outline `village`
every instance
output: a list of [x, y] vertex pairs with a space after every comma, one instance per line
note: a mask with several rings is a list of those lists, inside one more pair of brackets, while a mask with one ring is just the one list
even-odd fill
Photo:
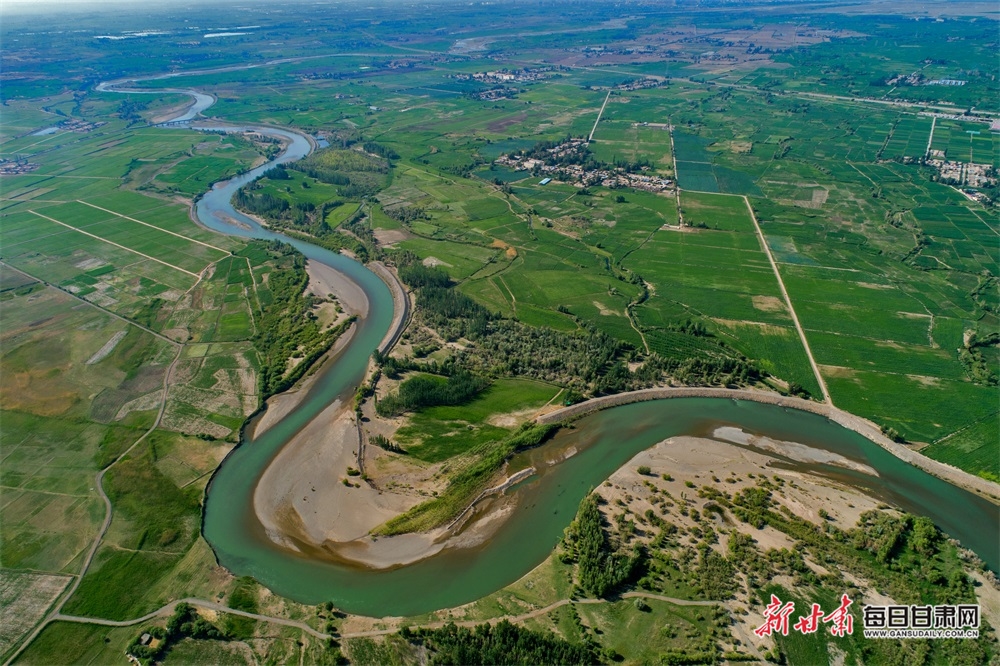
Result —
[[975, 188], [989, 187], [996, 184], [997, 180], [996, 171], [990, 164], [969, 163], [956, 161], [950, 161], [946, 159], [943, 151], [937, 150], [931, 150], [927, 164], [937, 169], [939, 181], [959, 186], [963, 185]]
[[[528, 171], [534, 175], [547, 175], [539, 184], [544, 186], [553, 180], [574, 184], [581, 187], [600, 185], [611, 188], [631, 188], [652, 192], [661, 192], [671, 189], [672, 180], [647, 173], [649, 168], [644, 166], [636, 173], [620, 167], [614, 167], [590, 161], [572, 160], [584, 155], [587, 149], [588, 141], [584, 139], [571, 139], [550, 148], [542, 149], [547, 158], [541, 159], [522, 154], [501, 155], [494, 163], [518, 171]], [[566, 163], [580, 161], [584, 163]]]
[[519, 83], [537, 81], [548, 77], [552, 71], [553, 67], [539, 67], [541, 68], [502, 69], [484, 72], [478, 72], [471, 74], [457, 74], [452, 76], [457, 80], [472, 80], [484, 83]]
[[37, 170], [40, 164], [28, 162], [23, 160], [13, 160], [0, 158], [0, 175], [4, 176], [25, 174]]

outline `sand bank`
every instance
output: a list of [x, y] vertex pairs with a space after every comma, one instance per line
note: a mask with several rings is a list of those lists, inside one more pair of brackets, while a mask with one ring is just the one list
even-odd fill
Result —
[[[375, 538], [367, 535], [372, 529], [426, 499], [421, 495], [375, 489], [357, 476], [348, 476], [348, 469], [356, 466], [359, 437], [351, 407], [337, 400], [322, 412], [284, 447], [264, 473], [255, 490], [254, 509], [270, 539], [284, 547], [319, 557], [380, 569], [411, 563], [433, 555], [446, 547], [469, 547], [481, 543], [504, 521], [497, 519], [505, 513], [502, 501], [499, 510], [474, 519], [467, 525], [451, 526], [425, 533]], [[505, 483], [491, 490], [502, 494], [512, 483]]]
[[753, 389], [734, 389], [699, 387], [663, 387], [640, 390], [596, 398], [574, 405], [549, 412], [536, 418], [538, 423], [552, 423], [577, 419], [587, 414], [614, 406], [653, 400], [686, 397], [705, 397], [747, 400], [802, 410], [823, 416], [840, 425], [865, 437], [902, 460], [952, 484], [977, 494], [995, 503], [1000, 503], [1000, 485], [923, 455], [886, 437], [875, 423], [826, 404]]
[[[345, 274], [318, 262], [309, 259], [306, 266], [307, 275], [309, 279], [306, 292], [321, 298], [332, 296], [337, 299], [344, 311], [344, 317], [351, 315], [366, 316], [369, 309], [369, 302], [363, 290]], [[316, 377], [317, 372], [311, 372], [291, 389], [268, 399], [265, 410], [253, 429], [253, 436], [257, 437], [279, 422], [298, 405], [302, 398], [308, 391]], [[316, 362], [317, 369], [330, 362], [344, 349], [355, 333], [355, 327], [351, 328], [341, 335], [328, 352]]]

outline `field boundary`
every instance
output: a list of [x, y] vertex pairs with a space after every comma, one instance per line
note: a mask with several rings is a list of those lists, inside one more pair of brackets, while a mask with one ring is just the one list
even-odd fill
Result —
[[39, 282], [50, 288], [54, 289], [65, 295], [98, 309], [108, 315], [137, 328], [175, 346], [181, 345], [181, 343], [112, 311], [98, 304], [81, 297], [41, 278], [35, 276], [25, 271], [10, 264], [9, 262], [0, 260], [0, 265], [6, 266], [11, 269]]
[[608, 102], [612, 91], [609, 90], [600, 110], [596, 120], [588, 138], [587, 142], [588, 144], [592, 142], [601, 118]]
[[135, 250], [83, 230], [37, 212], [33, 210], [29, 210], [29, 212], [37, 216], [65, 227], [69, 229], [114, 246], [129, 252], [133, 253], [194, 277], [199, 278], [198, 274], [168, 263], [162, 260]]
[[103, 211], [124, 219], [129, 220], [174, 236], [221, 252], [225, 255], [230, 255], [231, 252], [218, 247], [168, 230], [116, 212], [78, 199], [77, 198], [76, 202], [95, 209]]
[[760, 227], [755, 214], [746, 195], [743, 198], [751, 218], [761, 245], [768, 258], [796, 329], [823, 396], [824, 402], [832, 407], [833, 403], [827, 387], [812, 353], [804, 331], [801, 325], [783, 281], [780, 272]]
[[23, 640], [18, 648], [6, 662], [4, 666], [11, 664], [25, 651], [51, 622], [62, 617], [61, 610], [77, 590], [90, 567], [111, 524], [113, 516], [113, 505], [103, 486], [103, 478], [108, 471], [124, 458], [159, 427], [166, 410], [171, 377], [183, 354], [185, 345], [173, 342], [177, 349], [177, 353], [164, 375], [162, 386], [162, 398], [157, 416], [151, 427], [109, 464], [98, 472], [95, 478], [95, 487], [105, 506], [105, 517], [98, 534], [95, 538], [81, 567], [80, 573], [73, 575], [72, 583], [53, 606], [53, 610], [37, 624], [27, 638]]

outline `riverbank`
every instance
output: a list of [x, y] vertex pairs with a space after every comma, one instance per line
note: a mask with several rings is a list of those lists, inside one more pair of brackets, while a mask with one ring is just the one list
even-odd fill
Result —
[[379, 261], [368, 262], [367, 267], [381, 279], [389, 287], [393, 300], [393, 317], [389, 330], [379, 345], [378, 349], [381, 354], [387, 354], [398, 341], [409, 322], [412, 306], [410, 294], [394, 270]]
[[[332, 296], [341, 304], [342, 312], [341, 319], [354, 314], [362, 318], [368, 315], [370, 306], [367, 296], [357, 283], [352, 280], [345, 274], [314, 260], [308, 260], [306, 267], [309, 282], [305, 292], [324, 299]], [[316, 369], [311, 371], [291, 389], [269, 398], [264, 410], [252, 429], [252, 437], [257, 438], [280, 421], [297, 406], [308, 392], [319, 373], [343, 351], [355, 335], [356, 326], [351, 326], [315, 364]]]
[[[368, 534], [376, 527], [425, 500], [426, 496], [417, 493], [382, 489], [364, 482], [355, 465], [361, 440], [351, 405], [337, 399], [286, 444], [263, 473], [254, 491], [253, 509], [270, 540], [281, 547], [320, 559], [373, 569], [389, 569], [426, 559], [449, 547], [466, 548], [484, 543], [509, 515], [509, 508], [502, 500], [481, 516], [427, 532], [406, 534], [390, 537], [372, 537]], [[499, 495], [527, 475], [522, 473], [483, 494], [477, 501], [489, 495]], [[470, 506], [463, 518], [474, 510]]]
[[[440, 553], [444, 548], [464, 548], [485, 542], [508, 518], [516, 501], [504, 492], [528, 475], [523, 470], [473, 501], [456, 522], [429, 532], [379, 538], [369, 537], [370, 531], [387, 520], [419, 504], [443, 488], [440, 464], [402, 473], [394, 468], [406, 462], [377, 450], [377, 459], [390, 458], [389, 463], [370, 467], [374, 483], [369, 484], [347, 472], [364, 458], [362, 435], [348, 406], [337, 403], [304, 429], [281, 451], [262, 477], [255, 492], [254, 507], [272, 542], [319, 558], [374, 569], [386, 569], [413, 563]], [[570, 407], [558, 408], [535, 418], [538, 423], [556, 423], [575, 420], [594, 412], [632, 403], [673, 398], [719, 398], [757, 402], [817, 414], [866, 437], [905, 461], [905, 453], [926, 458], [886, 439], [873, 424], [826, 405], [757, 390], [683, 387], [666, 387], [597, 398]], [[830, 465], [878, 479], [879, 473], [868, 465], [808, 445], [749, 434], [737, 428], [720, 427], [707, 438], [699, 438], [704, 452], [723, 446], [741, 450], [746, 453], [807, 466]], [[944, 469], [935, 475], [961, 487], [982, 486], [980, 494], [995, 502], [996, 496], [988, 492], [989, 483], [958, 470]], [[712, 456], [701, 460], [678, 458], [679, 465], [698, 466], [700, 473], [720, 474]], [[382, 421], [372, 413], [366, 429], [377, 428]], [[385, 339], [390, 340], [403, 322], [395, 321]], [[921, 461], [930, 466], [937, 461]]]
[[536, 422], [544, 424], [575, 420], [590, 413], [616, 406], [655, 400], [690, 397], [701, 397], [746, 400], [809, 412], [825, 417], [838, 424], [867, 438], [900, 459], [952, 484], [977, 494], [996, 504], [1000, 504], [1000, 485], [930, 458], [886, 437], [877, 425], [872, 422], [829, 405], [793, 397], [751, 389], [735, 389], [700, 387], [662, 387], [641, 390], [594, 398], [578, 404], [558, 409], [536, 417]]

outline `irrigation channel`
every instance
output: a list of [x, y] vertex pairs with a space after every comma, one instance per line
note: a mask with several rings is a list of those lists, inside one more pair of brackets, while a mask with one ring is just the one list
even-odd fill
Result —
[[[674, 398], [613, 407], [584, 417], [537, 449], [518, 454], [511, 462], [512, 471], [533, 466], [539, 471], [510, 490], [511, 515], [486, 543], [464, 548], [448, 548], [419, 562], [387, 570], [373, 570], [353, 565], [312, 559], [277, 545], [268, 538], [253, 509], [253, 495], [257, 482], [285, 444], [336, 398], [350, 399], [364, 375], [370, 356], [390, 328], [394, 305], [389, 288], [371, 270], [349, 258], [268, 230], [237, 211], [229, 203], [235, 191], [276, 165], [305, 157], [314, 146], [307, 136], [287, 129], [192, 122], [186, 126], [217, 131], [256, 131], [288, 140], [288, 147], [275, 160], [216, 186], [197, 201], [195, 212], [200, 223], [221, 233], [285, 241], [308, 257], [346, 274], [364, 290], [371, 307], [348, 345], [320, 374], [296, 409], [258, 437], [245, 436], [215, 472], [206, 493], [202, 532], [221, 564], [236, 575], [249, 575], [278, 594], [308, 604], [330, 601], [346, 612], [378, 617], [412, 615], [467, 603], [491, 593], [523, 576], [550, 554], [573, 517], [582, 498], [637, 453], [669, 437], [684, 435], [707, 436], [720, 426], [732, 426], [777, 440], [792, 441], [835, 452], [876, 469], [878, 477], [816, 463], [800, 468], [837, 478], [913, 513], [930, 517], [940, 528], [977, 553], [993, 570], [1000, 570], [1000, 510], [995, 504], [905, 463], [866, 438], [819, 415], [773, 405], [723, 398]], [[103, 92], [188, 93], [196, 103], [170, 122], [190, 121], [210, 106], [210, 96], [184, 89], [138, 90], [121, 87], [140, 82], [140, 78], [101, 84]], [[330, 483], [338, 482], [338, 470], [331, 470]]]

